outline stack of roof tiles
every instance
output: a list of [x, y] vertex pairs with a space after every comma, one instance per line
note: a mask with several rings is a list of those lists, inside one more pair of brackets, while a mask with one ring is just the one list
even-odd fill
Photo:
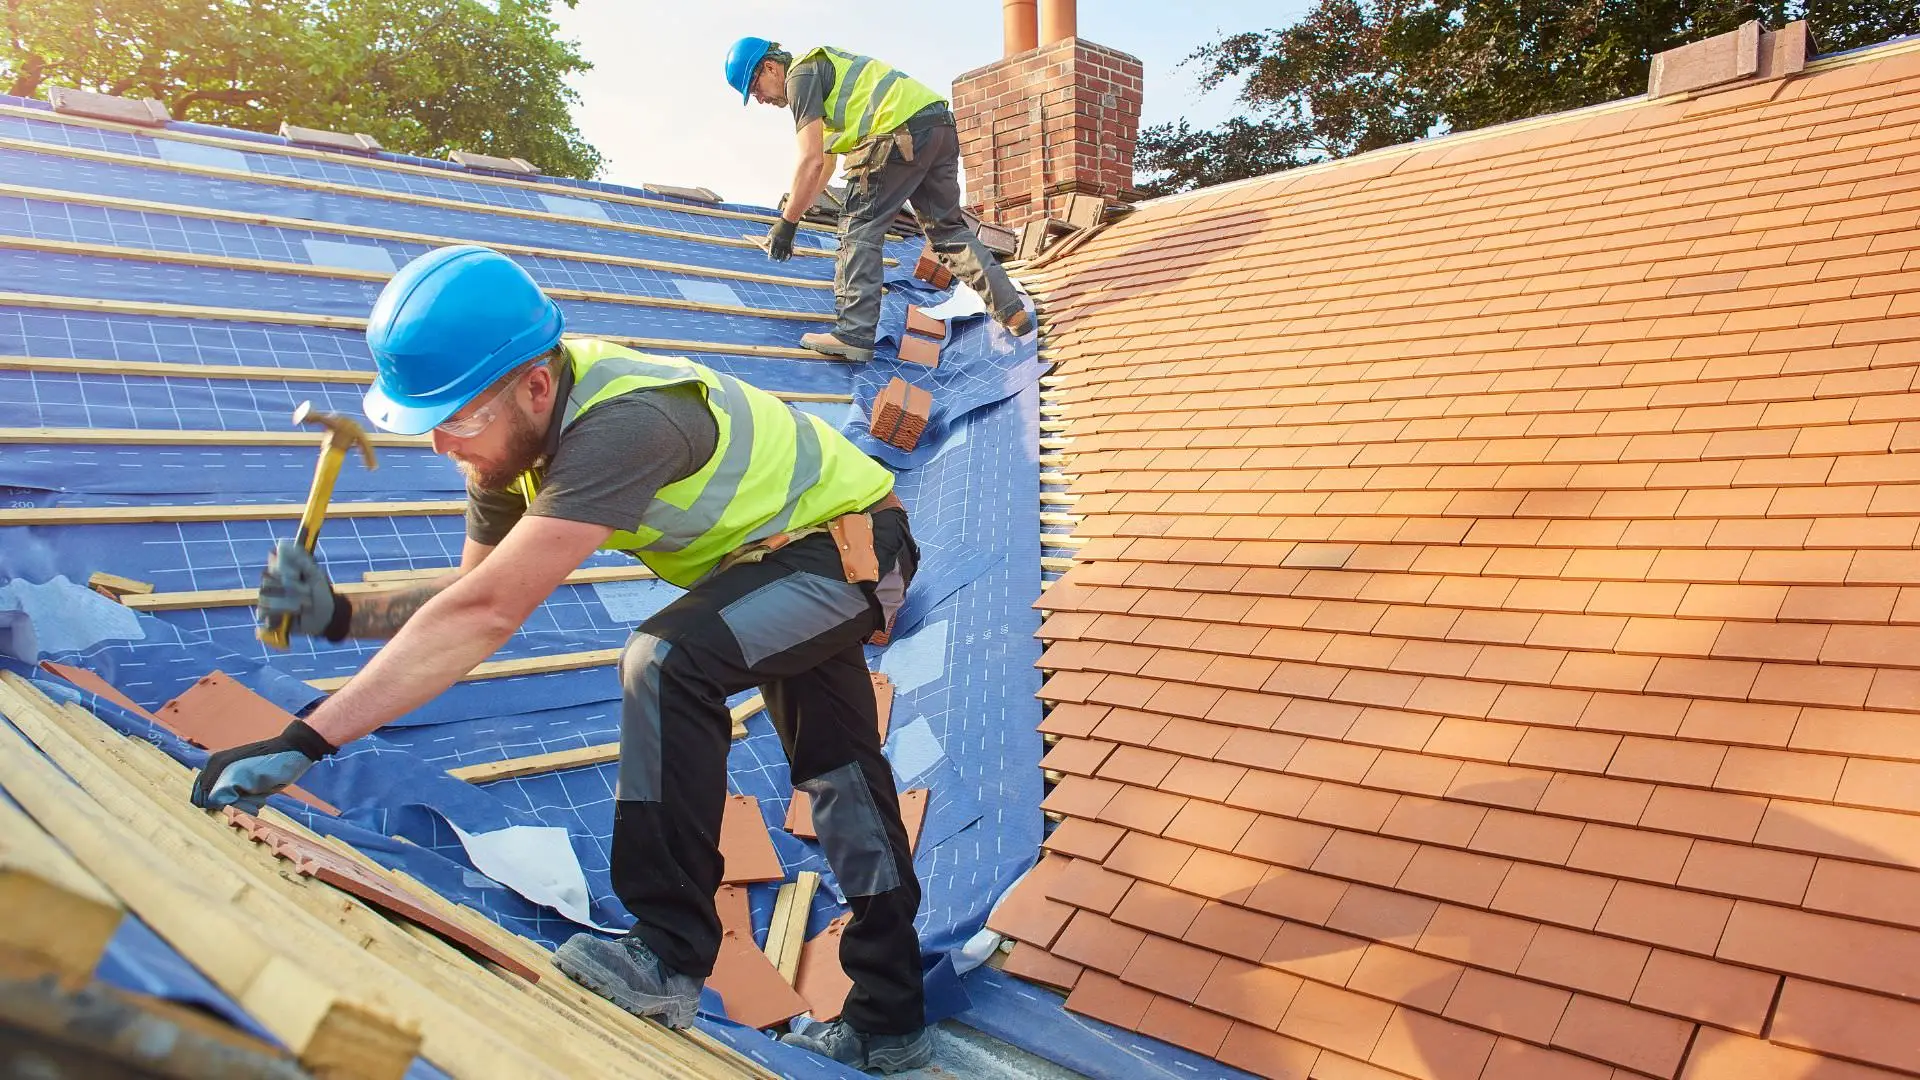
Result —
[[1920, 51], [1908, 44], [1822, 61], [1795, 78], [1672, 100], [1628, 102], [1149, 204], [1038, 280], [1069, 410], [1082, 557], [1042, 598], [1054, 830], [1046, 858], [993, 920], [1020, 940], [1009, 969], [1071, 989], [1067, 1007], [1269, 1077], [1865, 1079], [1920, 1074], [1920, 460]]

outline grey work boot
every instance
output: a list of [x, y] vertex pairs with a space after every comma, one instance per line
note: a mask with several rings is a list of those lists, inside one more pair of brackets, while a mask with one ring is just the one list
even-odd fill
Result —
[[570, 978], [636, 1016], [656, 1018], [670, 1028], [683, 1028], [693, 1025], [704, 980], [670, 971], [637, 936], [631, 935], [612, 941], [588, 933], [577, 933], [554, 952], [554, 964]]
[[908, 1035], [862, 1035], [843, 1020], [826, 1023], [810, 1022], [802, 1032], [782, 1035], [781, 1043], [803, 1048], [827, 1058], [869, 1072], [888, 1074], [925, 1067], [933, 1061], [934, 1047], [930, 1029], [923, 1027]]
[[996, 319], [1016, 338], [1023, 338], [1034, 331], [1034, 319], [1023, 307], [1007, 313], [996, 315]]
[[800, 340], [800, 347], [831, 357], [859, 363], [871, 362], [874, 350], [870, 347], [861, 347], [848, 344], [831, 332], [804, 334]]

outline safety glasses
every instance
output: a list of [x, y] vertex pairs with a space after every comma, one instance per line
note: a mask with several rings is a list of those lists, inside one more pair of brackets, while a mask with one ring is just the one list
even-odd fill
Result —
[[545, 364], [536, 364], [524, 368], [515, 374], [502, 386], [487, 396], [483, 403], [466, 416], [450, 418], [436, 426], [435, 430], [453, 437], [465, 439], [472, 438], [483, 432], [499, 415], [501, 400], [512, 391], [528, 373]]

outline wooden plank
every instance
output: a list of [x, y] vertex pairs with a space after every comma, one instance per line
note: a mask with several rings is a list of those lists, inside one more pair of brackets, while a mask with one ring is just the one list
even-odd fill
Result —
[[821, 876], [814, 871], [800, 871], [793, 882], [782, 885], [779, 891], [774, 920], [770, 927], [765, 952], [782, 977], [790, 986], [795, 984], [808, 918]]
[[[307, 1076], [285, 1052], [195, 1008], [97, 983], [84, 988], [62, 989], [43, 981], [0, 981], [0, 1025], [15, 1050], [23, 1033], [34, 1048], [26, 1058], [34, 1063], [8, 1075], [22, 1077], [221, 1078], [225, 1080], [300, 1080]], [[8, 1055], [17, 1069], [26, 1064], [20, 1056]]]
[[[0, 356], [0, 369], [81, 374], [242, 380], [364, 385], [373, 382], [373, 372], [341, 369], [307, 369], [244, 365], [209, 365], [192, 363]], [[850, 394], [819, 392], [768, 390], [773, 397], [792, 403], [852, 403]]]
[[0, 972], [11, 978], [34, 979], [49, 974], [62, 986], [77, 987], [89, 981], [125, 913], [119, 900], [36, 823], [11, 802], [0, 798], [0, 913]]
[[[165, 592], [121, 597], [122, 605], [138, 610], [151, 611], [189, 610], [252, 605], [257, 600], [258, 588]], [[411, 584], [421, 583], [454, 572], [452, 566], [409, 571], [371, 571], [364, 574], [361, 582], [341, 582], [334, 586], [336, 591], [349, 597], [381, 592]], [[652, 572], [643, 566], [631, 567], [603, 567], [578, 570], [569, 575], [564, 584], [576, 585], [654, 579]]]
[[[594, 567], [575, 570], [565, 581], [569, 584], [587, 584], [641, 580], [657, 580], [656, 575], [647, 567], [637, 563], [632, 566]], [[362, 582], [370, 584], [390, 584], [422, 581], [453, 572], [457, 567], [445, 566], [405, 570], [369, 571], [362, 574]]]
[[[34, 736], [49, 738], [42, 746], [105, 807], [129, 822], [154, 849], [194, 880], [219, 884], [216, 897], [251, 925], [265, 925], [318, 972], [421, 1019], [422, 1054], [453, 1075], [485, 1078], [598, 1076], [675, 1077], [686, 1074], [672, 1062], [671, 1044], [592, 1044], [573, 1037], [578, 1030], [559, 1010], [540, 1010], [510, 973], [487, 974], [466, 957], [429, 934], [423, 939], [343, 893], [281, 872], [277, 856], [179, 798], [191, 774], [151, 744], [119, 736], [76, 705], [55, 709], [41, 697], [52, 725]], [[266, 819], [316, 843], [314, 836], [269, 808]], [[542, 981], [567, 981], [542, 968]]]
[[[148, 446], [199, 445], [319, 447], [326, 433], [317, 429], [297, 428], [280, 431], [228, 431], [210, 430], [14, 427], [0, 427], [0, 444], [65, 445], [125, 445]], [[431, 436], [407, 436], [381, 432], [367, 432], [367, 438], [372, 445], [383, 448], [430, 447]]]
[[[613, 664], [617, 663], [622, 649], [614, 648], [487, 662], [478, 665], [467, 674], [462, 681], [471, 681], [531, 674], [545, 674]], [[338, 690], [350, 680], [351, 676], [335, 677], [307, 680], [309, 686], [328, 692]]]
[[[613, 742], [509, 759], [447, 770], [451, 777], [478, 784], [606, 763], [619, 760], [619, 743]], [[730, 710], [731, 719], [737, 727], [748, 717], [764, 708], [762, 696], [756, 694]]]
[[[129, 211], [390, 241], [435, 247], [474, 242], [471, 238], [401, 231], [374, 227], [88, 193], [0, 183], [0, 196]], [[816, 278], [699, 266], [590, 251], [506, 243], [488, 239], [486, 245], [504, 253], [630, 267], [692, 277], [707, 277], [804, 288], [832, 289], [832, 281]]]
[[[73, 146], [0, 137], [0, 148], [33, 154], [54, 155], [85, 161], [135, 167], [144, 171], [162, 171], [220, 180], [233, 180], [391, 203], [505, 218], [573, 225], [587, 225], [596, 229], [721, 246], [740, 247], [748, 245], [728, 238], [596, 217], [587, 217], [316, 180], [296, 176], [259, 173]], [[825, 257], [835, 256], [835, 251], [798, 247], [795, 253]], [[580, 189], [569, 189], [571, 198], [580, 198]], [[455, 174], [471, 180], [472, 174]]]
[[155, 588], [153, 584], [100, 571], [93, 573], [88, 579], [87, 583], [90, 588], [117, 596], [125, 594], [144, 595], [153, 593]]
[[[247, 308], [227, 308], [145, 301], [118, 300], [0, 291], [0, 305], [54, 310], [121, 314], [160, 318], [207, 319], [277, 325], [304, 326], [352, 330], [365, 330], [365, 317], [312, 314]], [[640, 350], [673, 353], [687, 352], [818, 360], [819, 354], [797, 348], [601, 334], [591, 337]], [[8, 140], [0, 139], [0, 147]]]
[[[189, 884], [186, 867], [175, 867], [132, 830], [125, 819], [94, 803], [69, 776], [81, 771], [72, 754], [55, 754], [59, 769], [10, 728], [0, 724], [0, 786], [153, 929], [285, 1045], [317, 1076], [400, 1078], [419, 1051], [420, 1036], [413, 1023], [330, 986], [239, 919], [202, 887], [205, 879]], [[6, 686], [0, 689], [0, 711], [27, 733], [48, 727], [18, 691], [24, 682], [5, 672]]]
[[[772, 223], [774, 215], [714, 207], [699, 206], [599, 189], [585, 189], [544, 179], [525, 180], [474, 173], [451, 173], [446, 169], [378, 158], [355, 158], [355, 166], [432, 178], [443, 182], [453, 177], [472, 183], [535, 190], [578, 199], [583, 198], [687, 213], [695, 216]], [[159, 131], [92, 118], [62, 116], [58, 119], [73, 125], [135, 133], [151, 138], [223, 147], [244, 152], [266, 154], [339, 164], [342, 159], [336, 154], [295, 146], [266, 143], [174, 129]], [[0, 104], [0, 113], [40, 121], [52, 119], [46, 111]], [[155, 159], [140, 158], [144, 163]]]
[[[294, 277], [312, 277], [380, 283], [391, 280], [391, 273], [301, 263], [186, 252], [0, 235], [0, 248], [56, 254], [263, 273]], [[606, 291], [565, 288], [544, 288], [545, 293], [554, 299], [614, 304], [655, 309], [679, 310], [753, 318], [769, 318], [832, 323], [836, 317], [833, 313], [774, 309]]]
[[0, 369], [78, 374], [247, 380], [331, 384], [370, 384], [375, 376], [372, 372], [341, 369], [319, 369], [287, 368], [258, 365], [223, 365], [157, 361], [129, 361], [71, 358], [0, 356]]
[[[0, 526], [36, 526], [126, 523], [180, 523], [296, 519], [305, 511], [302, 503], [189, 506], [64, 507], [0, 509]], [[464, 500], [388, 502], [342, 501], [329, 504], [329, 518], [433, 516], [463, 514], [466, 505]]]
[[619, 760], [619, 746], [618, 742], [592, 745], [566, 750], [450, 769], [447, 775], [475, 784], [485, 783], [602, 764]]

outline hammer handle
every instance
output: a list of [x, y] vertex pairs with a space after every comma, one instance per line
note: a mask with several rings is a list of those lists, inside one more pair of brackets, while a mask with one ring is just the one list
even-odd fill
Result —
[[[336, 445], [330, 436], [317, 462], [315, 476], [296, 534], [296, 542], [309, 553], [315, 550], [317, 539], [334, 486], [345, 457], [346, 447]], [[256, 637], [271, 648], [285, 651], [289, 646], [292, 618], [284, 615], [272, 625], [258, 628]]]

